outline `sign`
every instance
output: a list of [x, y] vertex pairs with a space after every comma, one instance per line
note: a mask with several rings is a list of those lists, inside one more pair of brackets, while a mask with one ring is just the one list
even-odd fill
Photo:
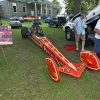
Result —
[[12, 37], [11, 26], [0, 26], [0, 45], [6, 45], [13, 44]]

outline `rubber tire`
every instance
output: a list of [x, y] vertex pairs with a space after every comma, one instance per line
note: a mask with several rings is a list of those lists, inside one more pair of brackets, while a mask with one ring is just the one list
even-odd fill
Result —
[[54, 23], [53, 27], [54, 25], [54, 29], [55, 28], [58, 26]]
[[93, 40], [87, 39], [85, 42], [85, 47], [87, 47], [94, 44]]
[[49, 75], [54, 82], [59, 82], [60, 80], [60, 75], [56, 62], [51, 56], [47, 56], [46, 59], [46, 67]]
[[52, 24], [48, 23], [48, 26], [51, 27], [51, 25]]
[[89, 34], [88, 30], [86, 30], [86, 36], [85, 43], [85, 47], [87, 47], [91, 45], [94, 45], [94, 42], [91, 38], [90, 40], [88, 36]]
[[23, 27], [22, 26], [21, 31], [22, 38], [28, 38], [27, 32], [29, 32], [27, 27]]
[[[65, 34], [66, 40], [71, 41], [71, 40], [75, 40], [75, 33], [73, 32], [72, 31], [70, 28], [68, 28], [65, 30]], [[68, 38], [68, 32], [70, 36]]]

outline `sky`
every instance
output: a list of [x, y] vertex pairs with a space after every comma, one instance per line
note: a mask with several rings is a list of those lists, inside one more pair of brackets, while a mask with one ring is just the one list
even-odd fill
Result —
[[57, 0], [59, 3], [60, 1], [60, 3], [62, 7], [61, 13], [64, 13], [65, 11], [64, 6], [65, 8], [63, 1], [64, 0]]

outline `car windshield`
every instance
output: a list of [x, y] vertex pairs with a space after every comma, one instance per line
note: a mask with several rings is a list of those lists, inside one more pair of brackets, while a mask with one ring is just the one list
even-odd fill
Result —
[[56, 20], [58, 18], [53, 18], [53, 20]]
[[64, 17], [58, 17], [59, 20], [66, 21], [66, 18]]
[[11, 19], [11, 21], [18, 21], [18, 19]]

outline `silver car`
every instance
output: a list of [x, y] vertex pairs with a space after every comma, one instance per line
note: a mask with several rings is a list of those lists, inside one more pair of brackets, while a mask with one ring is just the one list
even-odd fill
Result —
[[16, 18], [10, 18], [9, 26], [10, 25], [12, 27], [20, 27], [21, 28], [22, 27], [22, 23]]
[[20, 22], [24, 22], [24, 21], [23, 17], [17, 17], [17, 18]]

